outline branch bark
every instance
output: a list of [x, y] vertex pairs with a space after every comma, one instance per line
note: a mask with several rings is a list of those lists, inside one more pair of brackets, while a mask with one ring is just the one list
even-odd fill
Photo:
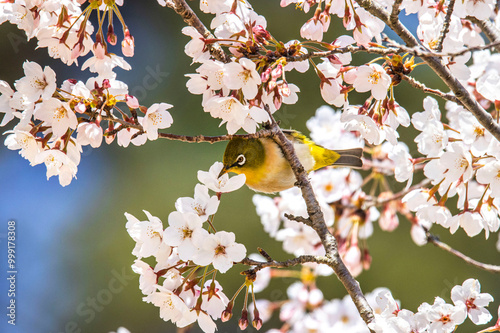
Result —
[[[215, 39], [215, 36], [209, 31], [190, 7], [184, 0], [172, 0], [167, 2], [167, 6], [173, 9], [177, 14], [181, 16], [185, 23], [193, 27], [206, 39]], [[223, 62], [228, 62], [229, 58], [219, 44], [215, 43], [208, 45], [209, 50], [211, 55], [216, 59]]]
[[[499, 124], [495, 122], [491, 115], [482, 108], [467, 90], [452, 74], [447, 67], [443, 65], [440, 58], [436, 57], [424, 57], [423, 59], [451, 90], [465, 108], [471, 112], [476, 118], [496, 139], [500, 141], [500, 128]], [[391, 22], [389, 13], [379, 4], [371, 0], [356, 0], [357, 3], [366, 10], [381, 20], [386, 24], [410, 47], [416, 47], [423, 48], [419, 42], [403, 24], [399, 21]]]
[[285, 157], [289, 163], [294, 173], [297, 180], [296, 185], [300, 188], [303, 197], [306, 203], [310, 223], [306, 223], [314, 229], [320, 238], [326, 254], [322, 259], [320, 263], [324, 263], [333, 269], [335, 273], [350, 295], [362, 318], [368, 324], [374, 320], [374, 315], [371, 308], [363, 294], [359, 284], [350, 273], [340, 257], [336, 240], [334, 236], [330, 233], [326, 225], [323, 214], [316, 198], [307, 174], [296, 154], [292, 144], [283, 133], [270, 112], [269, 113], [271, 121], [271, 125], [272, 137], [280, 147]]

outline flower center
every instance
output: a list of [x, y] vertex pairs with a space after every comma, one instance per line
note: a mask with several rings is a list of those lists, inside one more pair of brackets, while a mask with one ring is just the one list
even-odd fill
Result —
[[183, 236], [184, 239], [189, 238], [191, 238], [193, 232], [194, 231], [186, 227], [185, 226], [182, 230]]
[[217, 255], [226, 254], [225, 247], [226, 246], [218, 245], [215, 249], [215, 255]]
[[372, 84], [377, 84], [381, 77], [381, 73], [377, 71], [373, 71], [369, 76], [369, 82]]

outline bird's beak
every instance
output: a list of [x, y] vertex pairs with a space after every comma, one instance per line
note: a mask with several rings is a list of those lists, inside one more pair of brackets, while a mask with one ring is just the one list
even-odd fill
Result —
[[219, 178], [228, 172], [229, 168], [225, 165], [224, 165], [221, 171], [218, 176], [218, 178]]

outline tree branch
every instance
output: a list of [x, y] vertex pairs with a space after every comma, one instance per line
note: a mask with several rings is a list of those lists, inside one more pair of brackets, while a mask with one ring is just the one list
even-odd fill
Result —
[[441, 52], [443, 47], [444, 39], [445, 39], [447, 34], [448, 34], [451, 21], [451, 16], [453, 12], [455, 3], [455, 0], [450, 0], [448, 5], [448, 9], [445, 16], [442, 29], [440, 34], [438, 43], [436, 47], [436, 52]]
[[486, 271], [493, 273], [500, 273], [500, 266], [482, 263], [469, 257], [466, 255], [452, 248], [448, 245], [440, 241], [438, 237], [427, 232], [426, 234], [428, 242], [433, 244], [438, 247], [448, 252], [461, 259], [467, 263], [471, 265]]
[[272, 135], [271, 130], [267, 129], [263, 129], [253, 134], [245, 134], [241, 135], [239, 134], [229, 135], [211, 136], [207, 136], [201, 135], [195, 136], [179, 135], [167, 133], [157, 133], [160, 138], [191, 143], [198, 143], [203, 142], [214, 143], [222, 141], [228, 141], [232, 139], [237, 137], [246, 138], [255, 138], [268, 137]]
[[306, 204], [310, 222], [309, 226], [313, 228], [320, 238], [326, 254], [321, 262], [332, 268], [350, 295], [362, 318], [368, 324], [374, 320], [374, 315], [372, 310], [362, 292], [359, 284], [350, 273], [340, 257], [336, 240], [334, 236], [329, 231], [325, 222], [324, 217], [311, 185], [308, 179], [308, 175], [297, 156], [292, 143], [286, 137], [283, 133], [267, 108], [271, 121], [271, 125], [272, 137], [280, 147], [284, 155], [291, 167], [297, 180], [296, 184], [300, 189]]
[[240, 263], [246, 265], [251, 266], [255, 266], [255, 267], [241, 273], [246, 274], [250, 275], [254, 274], [260, 270], [267, 267], [280, 268], [286, 268], [306, 263], [324, 263], [327, 258], [320, 256], [306, 255], [302, 255], [302, 256], [284, 261], [279, 261], [273, 260], [264, 262], [258, 261], [248, 258], [243, 259]]
[[[185, 23], [193, 27], [206, 39], [215, 39], [215, 36], [209, 31], [190, 7], [185, 0], [170, 0], [172, 1], [167, 1], [167, 5], [174, 10], [177, 14], [181, 16]], [[229, 58], [220, 45], [216, 43], [208, 44], [209, 51], [212, 56], [216, 59], [223, 62], [228, 62]]]
[[461, 104], [457, 97], [451, 94], [447, 94], [439, 90], [426, 87], [424, 84], [416, 80], [412, 77], [404, 75], [401, 75], [401, 78], [407, 82], [413, 87], [421, 90], [425, 92], [433, 94], [447, 100], [454, 102], [458, 104]]
[[[452, 74], [447, 67], [443, 65], [439, 57], [424, 57], [423, 59], [445, 83], [459, 100], [464, 107], [472, 113], [481, 124], [484, 127], [500, 142], [500, 125], [493, 119], [491, 115], [482, 108], [468, 91]], [[389, 13], [379, 4], [371, 0], [355, 0], [358, 4], [373, 15], [385, 22], [409, 47], [422, 47], [418, 41], [404, 25], [399, 22], [391, 22]]]
[[487, 20], [480, 20], [475, 17], [469, 16], [467, 19], [479, 26], [482, 31], [487, 37], [490, 41], [491, 42], [496, 44], [496, 48], [497, 52], [500, 52], [500, 45], [496, 43], [500, 42], [500, 32], [494, 25], [491, 21]]
[[392, 7], [392, 11], [390, 16], [390, 20], [393, 24], [399, 20], [400, 7], [402, 3], [403, 0], [395, 0], [395, 1]]

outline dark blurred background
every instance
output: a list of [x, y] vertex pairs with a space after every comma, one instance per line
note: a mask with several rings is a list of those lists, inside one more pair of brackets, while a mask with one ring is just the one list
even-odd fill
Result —
[[[114, 143], [95, 149], [85, 146], [76, 179], [67, 187], [60, 187], [56, 176], [46, 181], [44, 165], [32, 166], [15, 152], [1, 146], [0, 155], [0, 308], [4, 309], [0, 321], [0, 332], [110, 332], [123, 325], [132, 332], [175, 332], [175, 326], [160, 319], [157, 307], [144, 303], [138, 285], [138, 277], [129, 268], [135, 259], [131, 252], [135, 244], [126, 232], [124, 211], [144, 220], [143, 208], [162, 219], [164, 226], [178, 196], [193, 196], [197, 170], [207, 170], [216, 161], [221, 159], [226, 144], [190, 144], [159, 139], [140, 147], [130, 146], [125, 149]], [[191, 135], [211, 135], [224, 134], [225, 128], [218, 128], [219, 121], [212, 118], [201, 109], [201, 97], [190, 95], [185, 87], [187, 73], [194, 73], [196, 67], [182, 51], [189, 38], [179, 33], [184, 23], [172, 10], [158, 6], [156, 2], [127, 1], [121, 11], [136, 41], [135, 57], [126, 60], [134, 67], [130, 72], [118, 70], [118, 79], [128, 84], [130, 93], [138, 97], [142, 105], [163, 102], [174, 104], [170, 111], [175, 121], [168, 132]], [[495, 320], [500, 293], [498, 277], [470, 266], [431, 245], [417, 247], [409, 237], [410, 224], [404, 220], [393, 233], [383, 232], [377, 225], [373, 236], [366, 241], [373, 257], [372, 267], [357, 278], [366, 292], [382, 286], [388, 287], [405, 308], [415, 311], [423, 301], [432, 303], [435, 296], [440, 296], [450, 303], [450, 289], [470, 277], [478, 278], [482, 284], [482, 290], [493, 295], [497, 301], [490, 308]], [[251, 254], [260, 245], [278, 260], [290, 257], [281, 250], [281, 244], [272, 240], [264, 233], [251, 199], [254, 193], [245, 187], [224, 197], [215, 221], [219, 229], [236, 232], [237, 241], [244, 243]], [[0, 28], [0, 78], [12, 84], [23, 75], [22, 64], [26, 59], [50, 66], [56, 71], [59, 85], [66, 78], [85, 80], [92, 75], [48, 57], [46, 49], [35, 50], [36, 40], [27, 42], [24, 33], [5, 22]], [[286, 105], [275, 115], [282, 125], [308, 133], [305, 123], [324, 102], [319, 93], [317, 78], [311, 70], [308, 74], [287, 73], [287, 79], [301, 88], [297, 105]], [[276, 39], [286, 41], [299, 37], [299, 28], [313, 13], [306, 14], [292, 7], [280, 8], [279, 1], [253, 1], [254, 9], [267, 18], [269, 29]], [[453, 238], [447, 230], [434, 226], [432, 231], [456, 248], [481, 261], [500, 264], [499, 255], [495, 248], [496, 234], [486, 241], [481, 235], [471, 239], [460, 229]], [[7, 325], [6, 241], [7, 223], [15, 219], [17, 230], [17, 326]], [[404, 82], [396, 88], [396, 99], [411, 114], [422, 110], [423, 93], [410, 89]], [[317, 279], [327, 299], [341, 298], [347, 293], [335, 277]], [[229, 298], [244, 280], [239, 274], [240, 266], [218, 276]], [[294, 281], [288, 277], [273, 282], [260, 297], [285, 300], [287, 286]], [[445, 89], [425, 66], [418, 66], [413, 75], [435, 88]], [[324, 41], [332, 40], [345, 33], [340, 20], [334, 19]], [[219, 332], [235, 332], [240, 305], [236, 305], [233, 320], [219, 325]], [[403, 128], [400, 133], [413, 152], [415, 131]], [[351, 93], [350, 102], [363, 102], [366, 95]], [[362, 55], [356, 55], [352, 64], [359, 65], [370, 59]], [[475, 325], [460, 327], [459, 332], [476, 331]], [[209, 27], [211, 16], [201, 15], [202, 20]], [[276, 320], [263, 328], [279, 327]], [[416, 22], [407, 21], [414, 31]], [[396, 189], [401, 185], [391, 181]], [[191, 4], [198, 11], [196, 1]]]

